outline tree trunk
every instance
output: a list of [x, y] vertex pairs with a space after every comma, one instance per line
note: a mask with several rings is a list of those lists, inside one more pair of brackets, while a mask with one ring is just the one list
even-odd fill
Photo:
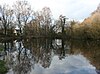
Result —
[[4, 30], [5, 37], [7, 34], [7, 29], [5, 25]]

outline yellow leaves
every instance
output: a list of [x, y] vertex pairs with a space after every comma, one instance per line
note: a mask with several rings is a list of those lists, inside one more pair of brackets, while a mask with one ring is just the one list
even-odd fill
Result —
[[73, 24], [73, 29], [79, 28], [81, 26], [79, 24], [75, 24], [74, 26]]
[[84, 20], [83, 24], [91, 24], [92, 22], [91, 23], [91, 18], [88, 18]]
[[94, 25], [100, 25], [100, 13], [96, 13], [91, 16], [91, 20]]
[[100, 13], [96, 13], [90, 16], [90, 17], [86, 19], [79, 25], [74, 25], [73, 28], [74, 33], [73, 31], [74, 35], [75, 36], [77, 37], [75, 38], [79, 37], [77, 38], [89, 39], [87, 38], [94, 39], [100, 39]]

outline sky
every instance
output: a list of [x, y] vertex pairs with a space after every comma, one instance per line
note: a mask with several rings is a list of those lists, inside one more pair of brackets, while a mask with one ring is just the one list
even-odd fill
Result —
[[35, 66], [33, 70], [32, 70], [30, 74], [97, 74], [95, 70], [95, 66], [94, 68], [85, 57], [79, 54], [80, 55], [71, 55], [67, 57], [64, 58], [66, 59], [59, 60], [59, 57], [58, 56], [54, 56], [52, 59], [52, 61], [49, 67], [50, 68], [44, 68], [38, 63], [39, 64], [35, 64]]
[[[89, 17], [91, 13], [92, 11], [93, 13], [94, 9], [95, 11], [100, 2], [100, 0], [27, 0], [31, 6], [32, 6], [33, 10], [38, 11], [36, 10], [41, 10], [42, 8], [46, 6], [46, 7], [50, 7], [53, 17], [56, 19], [60, 16], [58, 15], [63, 15], [67, 17], [68, 18], [74, 19], [77, 20], [83, 20], [88, 17]], [[12, 4], [17, 0], [0, 0], [0, 5], [3, 5], [5, 3], [10, 5], [14, 5]]]

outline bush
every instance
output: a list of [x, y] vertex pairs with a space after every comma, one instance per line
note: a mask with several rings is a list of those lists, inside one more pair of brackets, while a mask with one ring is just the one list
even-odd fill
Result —
[[6, 63], [2, 60], [0, 60], [0, 74], [6, 74], [8, 69], [7, 68], [5, 65]]

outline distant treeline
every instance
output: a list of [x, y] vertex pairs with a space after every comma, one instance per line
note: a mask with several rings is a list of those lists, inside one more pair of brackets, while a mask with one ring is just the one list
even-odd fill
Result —
[[100, 39], [100, 6], [98, 7], [96, 11], [91, 14], [91, 16], [86, 19], [81, 23], [78, 22], [73, 20], [74, 21], [69, 20], [69, 22], [66, 17], [62, 15], [61, 14], [57, 20], [54, 20], [52, 14], [52, 13], [49, 7], [45, 7], [41, 10], [39, 11], [35, 11], [31, 8], [30, 4], [26, 1], [17, 1], [11, 6], [4, 4], [6, 5], [0, 5], [0, 37], [15, 37], [32, 38], [42, 37], [57, 38], [63, 38], [80, 39]]

